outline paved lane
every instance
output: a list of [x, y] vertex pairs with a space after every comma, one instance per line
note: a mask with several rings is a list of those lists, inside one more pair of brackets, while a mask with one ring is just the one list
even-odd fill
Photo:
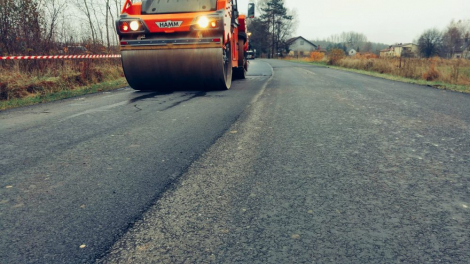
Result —
[[470, 258], [470, 117], [470, 95], [406, 84], [320, 67], [270, 60], [275, 75], [259, 99], [247, 109], [225, 134], [195, 162], [173, 187], [165, 193], [134, 227], [115, 244], [109, 255], [99, 261], [105, 263], [374, 263], [467, 263]]
[[248, 79], [234, 82], [231, 90], [222, 92], [181, 91], [167, 94], [136, 92], [129, 88], [117, 91], [64, 100], [59, 102], [0, 112], [0, 263], [87, 263], [102, 255], [112, 244], [159, 196], [196, 159], [222, 135], [260, 92], [272, 73], [272, 68], [266, 63], [255, 61], [251, 65]]

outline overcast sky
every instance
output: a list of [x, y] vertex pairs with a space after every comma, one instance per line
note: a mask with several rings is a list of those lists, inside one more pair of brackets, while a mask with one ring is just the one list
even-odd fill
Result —
[[[295, 35], [304, 37], [310, 40], [315, 39], [324, 39], [334, 34], [339, 34], [343, 32], [353, 31], [365, 34], [369, 41], [390, 44], [411, 42], [427, 29], [433, 28], [444, 29], [452, 19], [459, 20], [470, 19], [470, 0], [345, 0], [285, 0], [286, 7], [297, 10], [299, 24]], [[249, 0], [238, 0], [242, 13], [246, 13]]]

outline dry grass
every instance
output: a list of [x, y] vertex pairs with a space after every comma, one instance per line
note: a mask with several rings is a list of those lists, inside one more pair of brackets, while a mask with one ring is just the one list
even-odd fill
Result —
[[323, 60], [324, 60], [325, 56], [326, 55], [322, 52], [316, 51], [310, 53], [310, 60], [315, 62], [319, 62]]
[[[470, 60], [460, 59], [447, 59], [435, 58], [429, 59], [407, 58], [401, 59], [397, 58], [389, 59], [381, 59], [373, 54], [362, 54], [352, 57], [344, 57], [336, 61], [329, 67], [352, 71], [359, 73], [383, 78], [392, 80], [431, 86], [462, 92], [470, 93]], [[284, 59], [300, 62], [327, 66], [333, 61], [327, 56], [318, 61], [313, 55], [309, 57], [299, 58], [287, 57]]]
[[337, 62], [335, 65], [346, 68], [375, 72], [408, 78], [418, 80], [434, 81], [456, 85], [466, 85], [470, 86], [470, 61], [462, 59], [453, 59], [451, 60], [438, 58], [426, 59], [409, 58], [400, 60], [399, 58], [389, 59], [369, 59], [358, 57], [346, 57]]
[[68, 90], [74, 90], [104, 82], [112, 81], [123, 78], [123, 71], [119, 59], [102, 60], [84, 60], [50, 61], [17, 61], [1, 62], [0, 67], [0, 101], [6, 101], [16, 99], [47, 95]]

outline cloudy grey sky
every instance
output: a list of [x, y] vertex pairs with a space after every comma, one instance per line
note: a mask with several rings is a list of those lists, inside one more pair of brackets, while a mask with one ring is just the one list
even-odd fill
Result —
[[[424, 30], [432, 28], [444, 29], [452, 19], [459, 20], [470, 19], [470, 0], [351, 0], [285, 0], [286, 7], [297, 10], [299, 24], [295, 35], [300, 35], [308, 39], [323, 39], [335, 34], [351, 31], [362, 33], [368, 37], [369, 41], [389, 44], [411, 42], [418, 37]], [[245, 14], [249, 0], [238, 0], [241, 11]]]

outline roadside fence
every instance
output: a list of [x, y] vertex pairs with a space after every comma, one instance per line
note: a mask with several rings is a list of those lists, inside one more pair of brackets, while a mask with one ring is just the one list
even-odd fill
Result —
[[33, 94], [43, 94], [66, 89], [75, 89], [76, 87], [96, 84], [105, 81], [111, 81], [116, 80], [124, 76], [121, 63], [121, 55], [112, 54], [106, 55], [64, 55], [42, 56], [4, 56], [0, 57], [0, 100], [8, 100], [14, 98], [21, 98]]
[[10, 56], [0, 57], [0, 60], [36, 60], [55, 59], [102, 59], [117, 58], [121, 58], [121, 55], [58, 55], [54, 56]]
[[88, 54], [86, 55], [67, 55], [23, 56], [4, 56], [0, 57], [0, 71], [13, 73], [15, 72], [20, 73], [26, 73], [39, 76], [44, 75], [45, 72], [51, 72], [62, 71], [68, 69], [72, 69], [81, 71], [85, 71], [96, 66], [103, 66], [105, 67], [110, 66], [121, 67], [121, 54], [112, 54], [94, 55]]

